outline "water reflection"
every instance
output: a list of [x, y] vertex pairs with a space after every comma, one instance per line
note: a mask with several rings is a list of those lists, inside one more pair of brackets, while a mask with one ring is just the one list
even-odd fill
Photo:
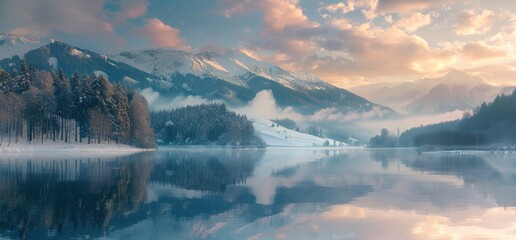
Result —
[[105, 229], [120, 213], [135, 212], [146, 198], [146, 186], [152, 169], [151, 154], [139, 154], [122, 160], [118, 158], [106, 159], [73, 159], [53, 160], [43, 159], [27, 160], [18, 157], [12, 158], [2, 158], [0, 164], [0, 190], [2, 194], [0, 201], [0, 230], [4, 236], [35, 239], [45, 236], [51, 237], [56, 236], [67, 238], [74, 236], [90, 236], [97, 237], [102, 236]]
[[516, 163], [513, 155], [469, 154], [417, 154], [412, 150], [323, 150], [281, 149], [256, 150], [202, 149], [165, 149], [154, 153], [145, 153], [120, 157], [58, 159], [16, 156], [0, 156], [0, 235], [9, 238], [44, 239], [92, 238], [115, 239], [271, 239], [420, 239], [483, 238], [511, 239], [516, 233]]

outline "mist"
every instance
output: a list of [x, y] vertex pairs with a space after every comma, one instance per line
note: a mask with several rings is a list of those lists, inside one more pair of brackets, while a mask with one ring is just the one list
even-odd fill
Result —
[[[283, 119], [287, 118], [293, 120], [302, 130], [312, 124], [325, 130], [328, 137], [338, 140], [345, 140], [349, 137], [357, 139], [363, 142], [367, 142], [369, 138], [380, 132], [381, 129], [385, 128], [394, 133], [399, 129], [402, 132], [411, 128], [423, 125], [433, 124], [445, 121], [460, 119], [464, 113], [461, 110], [443, 114], [411, 116], [403, 116], [393, 119], [380, 119], [386, 112], [379, 107], [374, 107], [371, 111], [365, 112], [349, 112], [345, 114], [334, 108], [321, 109], [313, 114], [308, 115], [299, 113], [292, 107], [283, 107], [279, 106], [271, 90], [261, 90], [253, 99], [243, 106], [239, 107], [228, 107], [233, 111], [245, 115], [251, 119]], [[201, 97], [193, 96], [186, 96], [166, 97], [150, 88], [146, 88], [140, 92], [148, 101], [151, 111], [169, 110], [190, 105], [196, 105], [212, 103], [221, 103], [221, 100], [209, 100]]]

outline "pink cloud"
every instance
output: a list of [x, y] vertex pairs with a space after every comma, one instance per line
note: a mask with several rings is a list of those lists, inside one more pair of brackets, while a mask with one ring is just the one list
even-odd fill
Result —
[[381, 13], [388, 13], [392, 12], [399, 13], [408, 13], [422, 10], [434, 7], [440, 6], [454, 2], [454, 0], [378, 0], [377, 11]]
[[487, 32], [491, 29], [493, 23], [497, 18], [493, 11], [488, 10], [484, 10], [480, 13], [478, 13], [473, 10], [466, 10], [459, 15], [457, 19], [457, 23], [455, 29], [457, 35], [468, 35], [483, 34]]
[[118, 10], [113, 12], [107, 10], [107, 14], [110, 15], [117, 24], [125, 24], [127, 20], [143, 16], [147, 13], [148, 4], [148, 0], [111, 0], [106, 3], [117, 6]]
[[137, 33], [141, 36], [148, 38], [153, 46], [163, 48], [169, 48], [181, 50], [189, 50], [190, 48], [186, 43], [186, 41], [182, 38], [179, 30], [168, 25], [164, 23], [160, 20], [156, 18], [146, 19], [146, 24], [137, 30]]
[[403, 17], [396, 23], [396, 26], [401, 28], [409, 32], [413, 32], [419, 29], [420, 28], [428, 25], [431, 24], [431, 18], [429, 13], [425, 15], [419, 12], [415, 12]]

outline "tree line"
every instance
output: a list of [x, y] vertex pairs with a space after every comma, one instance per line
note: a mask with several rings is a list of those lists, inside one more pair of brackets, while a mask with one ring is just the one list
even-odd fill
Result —
[[19, 70], [9, 73], [0, 68], [0, 145], [7, 143], [7, 145], [17, 144], [23, 141], [30, 143], [39, 143], [60, 141], [67, 143], [113, 143], [128, 144], [145, 148], [153, 148], [155, 143], [153, 132], [150, 126], [147, 102], [141, 95], [134, 91], [129, 91], [121, 85], [113, 85], [103, 75], [79, 75], [76, 71], [69, 79], [62, 70], [58, 72], [37, 71], [22, 59]]
[[462, 119], [455, 121], [448, 122], [415, 128], [409, 130], [400, 135], [400, 144], [403, 146], [421, 146], [425, 145], [448, 146], [462, 146], [485, 145], [504, 143], [513, 145], [516, 144], [516, 90], [511, 95], [499, 95], [492, 103], [484, 103], [478, 107], [471, 113], [465, 113]]
[[151, 117], [152, 126], [156, 133], [158, 139], [162, 144], [181, 145], [220, 145], [243, 146], [264, 146], [265, 144], [262, 139], [256, 136], [253, 124], [245, 115], [240, 115], [228, 110], [224, 104], [218, 103], [182, 107], [172, 110], [152, 112]]

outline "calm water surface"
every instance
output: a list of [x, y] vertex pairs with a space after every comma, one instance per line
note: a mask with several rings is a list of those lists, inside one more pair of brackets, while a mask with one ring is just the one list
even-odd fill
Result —
[[165, 149], [152, 153], [145, 153], [121, 157], [63, 157], [8, 155], [0, 155], [0, 238], [51, 239], [377, 239], [516, 239], [516, 154], [424, 154], [420, 156], [413, 150], [306, 150], [296, 149], [247, 150], [201, 149]]

